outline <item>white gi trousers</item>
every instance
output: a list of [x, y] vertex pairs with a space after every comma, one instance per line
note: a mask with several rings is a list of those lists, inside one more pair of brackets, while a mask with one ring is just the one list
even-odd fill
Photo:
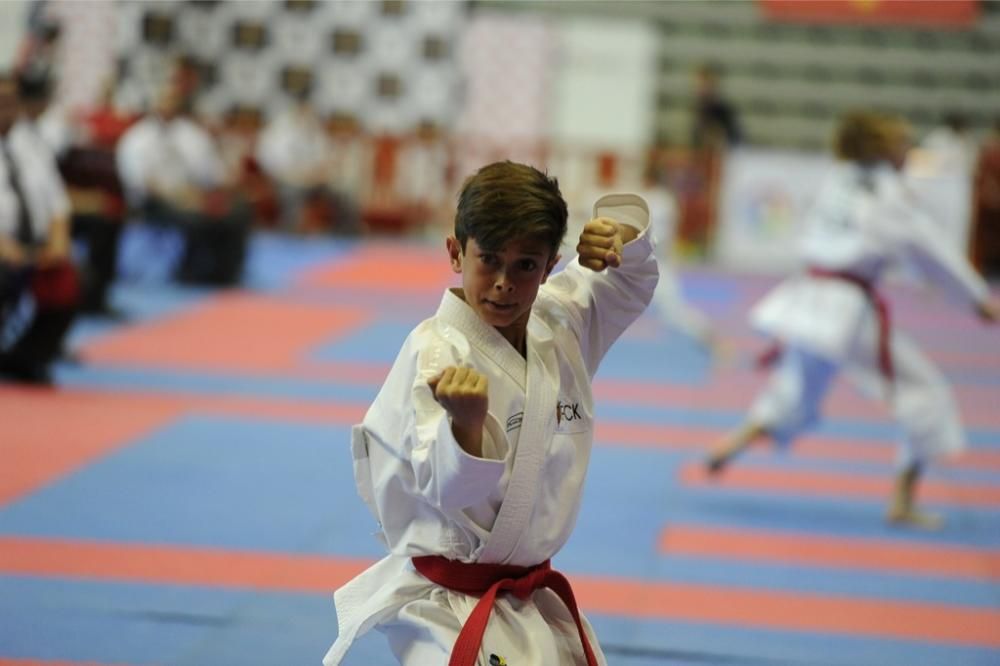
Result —
[[750, 409], [750, 419], [768, 429], [779, 445], [786, 446], [796, 437], [814, 426], [819, 420], [822, 403], [836, 374], [842, 370], [861, 391], [869, 396], [886, 398], [894, 416], [902, 430], [895, 462], [900, 468], [961, 451], [965, 444], [957, 403], [943, 375], [905, 334], [892, 330], [890, 347], [895, 376], [891, 385], [882, 374], [877, 357], [877, 346], [873, 339], [861, 340], [845, 358], [835, 362], [797, 345], [786, 345], [767, 385]]

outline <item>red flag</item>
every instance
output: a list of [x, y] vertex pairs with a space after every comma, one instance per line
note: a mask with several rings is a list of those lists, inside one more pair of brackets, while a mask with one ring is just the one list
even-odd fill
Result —
[[767, 19], [786, 22], [849, 24], [861, 25], [910, 26], [953, 28], [972, 26], [979, 17], [980, 9], [978, 0], [758, 0], [758, 5]]

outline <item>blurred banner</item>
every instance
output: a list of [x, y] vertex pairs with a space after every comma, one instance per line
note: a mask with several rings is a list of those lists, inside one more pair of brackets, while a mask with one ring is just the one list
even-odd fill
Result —
[[796, 268], [798, 260], [797, 244], [800, 225], [833, 162], [829, 157], [821, 154], [746, 148], [731, 152], [725, 161], [720, 192], [718, 228], [715, 243], [715, 256], [721, 264], [740, 269], [784, 273]]
[[[743, 270], [784, 273], [796, 269], [798, 260], [798, 241], [801, 225], [826, 175], [835, 162], [829, 155], [749, 148], [731, 152], [724, 165], [720, 192], [718, 232], [716, 236], [715, 256], [720, 264]], [[911, 159], [904, 174], [911, 192], [919, 201], [924, 211], [938, 224], [942, 241], [950, 244], [964, 254], [968, 245], [971, 185], [971, 174], [955, 171], [935, 171], [924, 159]]]
[[643, 148], [653, 142], [656, 78], [657, 35], [654, 28], [647, 23], [601, 19], [580, 18], [557, 23], [558, 55], [557, 72], [550, 95], [549, 135], [557, 142], [609, 149], [628, 150]]
[[503, 158], [539, 165], [544, 162], [544, 149], [548, 134], [548, 92], [554, 75], [555, 34], [546, 23], [528, 15], [508, 15], [488, 12], [473, 15], [461, 35], [458, 61], [464, 85], [464, 95], [455, 129], [458, 135], [466, 138], [469, 151], [458, 155], [458, 172], [463, 176], [484, 164]]
[[758, 0], [758, 4], [765, 18], [778, 21], [797, 21], [814, 23], [897, 25], [914, 25], [945, 28], [970, 27], [978, 19], [980, 10], [978, 0]]

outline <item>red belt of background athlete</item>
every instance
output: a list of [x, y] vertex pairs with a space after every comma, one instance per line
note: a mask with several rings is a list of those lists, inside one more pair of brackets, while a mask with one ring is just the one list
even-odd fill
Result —
[[[894, 370], [890, 347], [890, 329], [891, 321], [888, 303], [876, 290], [872, 281], [846, 271], [836, 271], [818, 268], [809, 268], [808, 275], [815, 277], [841, 280], [851, 283], [863, 291], [875, 309], [878, 325], [878, 356], [880, 371], [890, 384], [894, 381]], [[758, 356], [758, 366], [763, 367], [769, 366], [776, 362], [782, 351], [780, 343], [775, 343]]]
[[531, 567], [478, 563], [466, 563], [452, 560], [439, 556], [424, 556], [412, 558], [416, 570], [427, 579], [448, 589], [481, 597], [461, 630], [452, 651], [448, 666], [475, 666], [490, 614], [497, 594], [504, 591], [510, 591], [519, 599], [526, 599], [537, 589], [546, 588], [553, 589], [570, 611], [578, 629], [588, 666], [597, 666], [598, 662], [589, 643], [569, 581], [560, 573], [552, 569], [548, 560], [538, 565]]

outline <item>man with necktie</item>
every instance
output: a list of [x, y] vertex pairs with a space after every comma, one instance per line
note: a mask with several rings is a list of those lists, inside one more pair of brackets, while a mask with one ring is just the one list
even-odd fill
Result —
[[34, 149], [34, 142], [18, 121], [20, 110], [16, 79], [11, 73], [0, 71], [0, 377], [28, 383], [47, 384], [51, 382], [49, 367], [60, 351], [63, 339], [75, 315], [79, 293], [78, 277], [70, 257], [70, 203], [60, 176], [50, 156]]

